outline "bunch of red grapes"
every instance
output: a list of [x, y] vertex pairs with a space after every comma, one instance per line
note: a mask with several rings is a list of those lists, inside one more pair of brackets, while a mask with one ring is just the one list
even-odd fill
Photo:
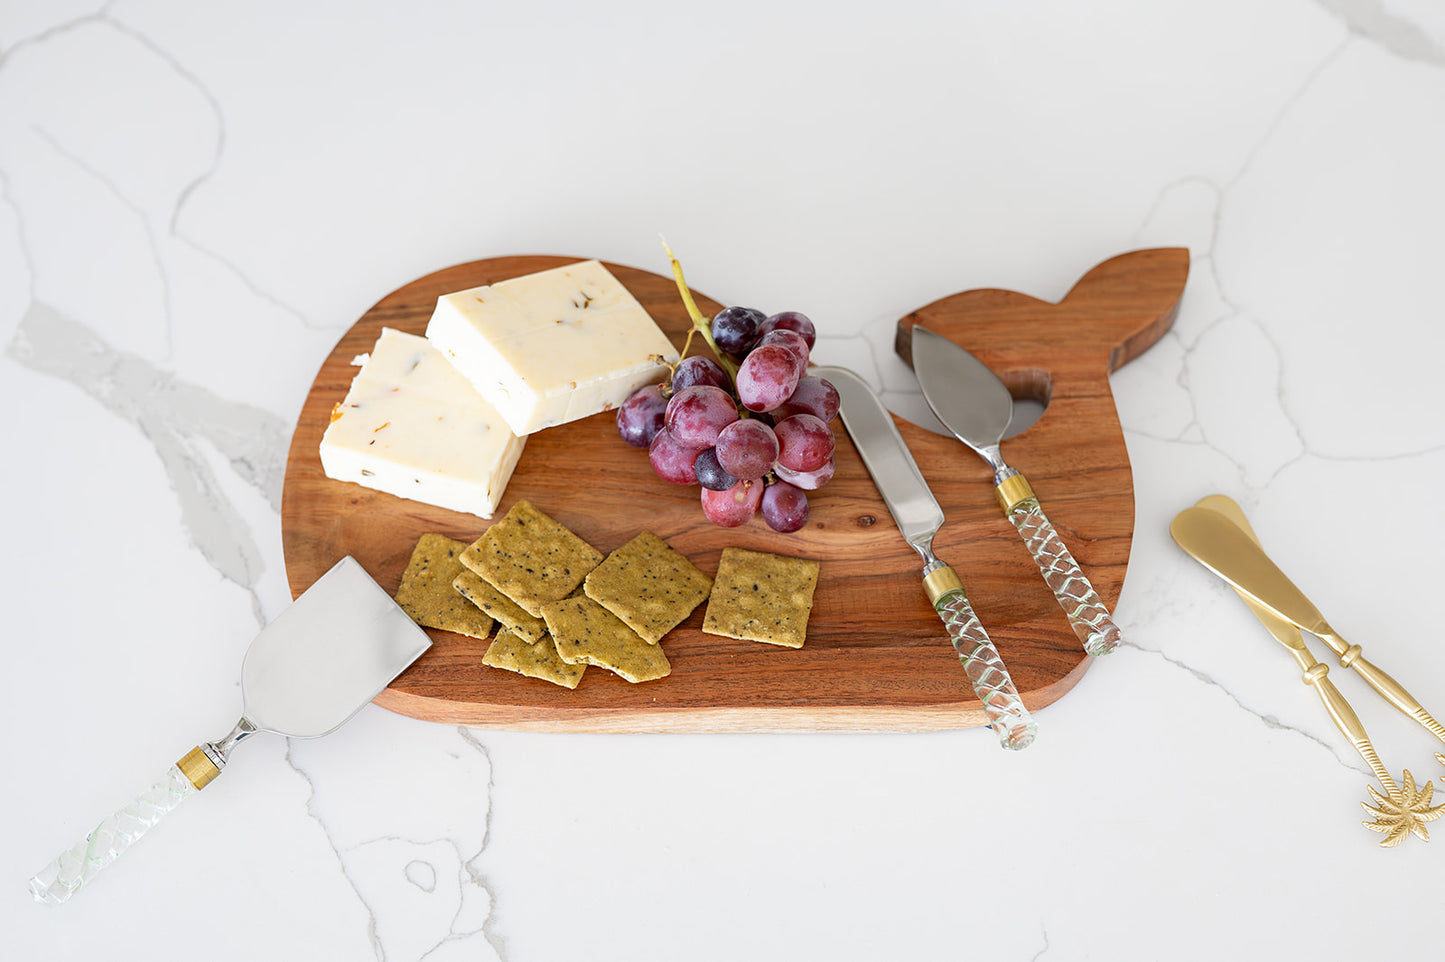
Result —
[[818, 489], [833, 477], [835, 439], [829, 424], [839, 411], [839, 393], [826, 379], [805, 374], [816, 333], [813, 323], [801, 313], [790, 311], [767, 316], [751, 308], [727, 307], [711, 319], [710, 332], [718, 351], [739, 362], [735, 382], [717, 362], [702, 356], [685, 357], [673, 371], [669, 385], [651, 385], [634, 392], [617, 411], [618, 432], [628, 445], [648, 448], [651, 467], [660, 478], [679, 485], [700, 484], [702, 512], [713, 523], [726, 527], [741, 525], [760, 512], [768, 526], [780, 532], [795, 532], [805, 525], [809, 511], [807, 492]]

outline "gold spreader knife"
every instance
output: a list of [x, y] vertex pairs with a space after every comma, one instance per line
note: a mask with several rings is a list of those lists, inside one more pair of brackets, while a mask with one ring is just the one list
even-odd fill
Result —
[[1005, 462], [999, 447], [1013, 415], [1013, 399], [1007, 387], [984, 363], [950, 340], [915, 324], [911, 336], [911, 362], [927, 404], [948, 430], [987, 462], [994, 471], [995, 495], [1004, 513], [1020, 535], [1085, 651], [1095, 657], [1114, 651], [1121, 642], [1121, 633], [1104, 603], [1044, 513], [1038, 499], [1024, 476]]
[[[1381, 847], [1394, 847], [1409, 833], [1428, 841], [1428, 832], [1424, 824], [1445, 815], [1445, 805], [1432, 808], [1433, 784], [1427, 780], [1420, 790], [1408, 768], [1403, 773], [1404, 788], [1398, 787], [1380, 760], [1358, 716], [1328, 676], [1328, 666], [1318, 663], [1304, 644], [1300, 625], [1257, 597], [1259, 592], [1277, 595], [1266, 583], [1244, 576], [1252, 591], [1200, 555], [1217, 559], [1222, 520], [1264, 556], [1256, 535], [1238, 504], [1224, 495], [1210, 495], [1176, 517], [1170, 532], [1183, 549], [1227, 581], [1270, 633], [1291, 652], [1303, 672], [1303, 682], [1314, 688], [1340, 731], [1348, 738], [1386, 792], [1382, 794], [1369, 785], [1369, 791], [1377, 806], [1360, 803], [1375, 820], [1363, 823], [1367, 828], [1385, 835]], [[1392, 687], [1424, 715], [1424, 710], [1389, 676], [1369, 666], [1379, 683]], [[1300, 597], [1288, 600], [1309, 604], [1281, 572], [1277, 575]], [[1376, 686], [1377, 690], [1399, 708], [1401, 703]], [[1238, 541], [1233, 532], [1222, 536], [1226, 543]], [[1213, 513], [1219, 520], [1200, 516], [1200, 512]], [[1329, 628], [1319, 616], [1316, 627]], [[1352, 647], [1358, 657], [1359, 646], [1345, 646], [1345, 653]]]

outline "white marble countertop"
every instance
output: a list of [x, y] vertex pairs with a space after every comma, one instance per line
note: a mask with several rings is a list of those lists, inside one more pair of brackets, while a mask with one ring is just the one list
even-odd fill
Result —
[[[1370, 775], [1281, 650], [1226, 588], [1173, 546], [1167, 522], [1205, 493], [1223, 492], [1243, 503], [1266, 546], [1343, 632], [1437, 712], [1445, 712], [1445, 650], [1436, 637], [1445, 435], [1438, 398], [1445, 207], [1445, 16], [1422, 0], [887, 4], [745, 3], [693, 14], [687, 4], [199, 4], [13, 0], [0, 15], [0, 401], [5, 411], [3, 761], [0, 956], [6, 959], [743, 959], [1151, 959], [1431, 957], [1439, 953], [1445, 841], [1382, 850], [1361, 824]], [[1027, 752], [1003, 753], [983, 728], [922, 735], [574, 736], [447, 728], [367, 707], [342, 731], [317, 741], [254, 738], [230, 769], [63, 908], [33, 904], [24, 880], [195, 745], [235, 721], [239, 658], [259, 627], [287, 605], [278, 504], [289, 432], [317, 368], [343, 330], [387, 291], [446, 264], [510, 253], [571, 253], [661, 271], [660, 232], [683, 256], [693, 285], [715, 297], [805, 309], [824, 329], [819, 359], [860, 366], [902, 411], [916, 399], [887, 342], [898, 316], [969, 287], [1004, 287], [1054, 301], [1092, 264], [1136, 247], [1188, 246], [1193, 267], [1178, 321], [1162, 341], [1111, 379], [1136, 478], [1136, 535], [1118, 615], [1128, 643], [1038, 717], [1044, 734]], [[1336, 669], [1389, 769], [1438, 780], [1437, 741]]]

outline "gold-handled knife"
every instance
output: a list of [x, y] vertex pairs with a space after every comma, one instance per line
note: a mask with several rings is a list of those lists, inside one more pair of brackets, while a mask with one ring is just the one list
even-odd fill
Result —
[[1263, 551], [1260, 545], [1228, 518], [1216, 510], [1195, 507], [1181, 512], [1171, 525], [1171, 534], [1184, 549], [1208, 568], [1278, 617], [1320, 638], [1335, 651], [1342, 666], [1353, 670], [1402, 713], [1415, 720], [1444, 743], [1445, 728], [1396, 680], [1363, 657], [1361, 647], [1346, 641], [1333, 629], [1320, 612]]
[[[1302, 630], [1331, 632], [1321, 636], [1340, 654], [1342, 665], [1359, 664], [1359, 646], [1346, 646], [1297, 588], [1264, 555], [1257, 537], [1238, 503], [1223, 495], [1209, 495], [1175, 518], [1170, 533], [1185, 551], [1226, 580], [1276, 640], [1288, 649], [1303, 671], [1302, 681], [1314, 688], [1340, 731], [1347, 737], [1385, 790], [1385, 794], [1368, 787], [1376, 806], [1360, 803], [1375, 819], [1363, 825], [1385, 835], [1381, 847], [1395, 847], [1408, 833], [1429, 841], [1425, 823], [1445, 815], [1445, 805], [1432, 807], [1433, 785], [1428, 781], [1419, 789], [1409, 769], [1403, 770], [1403, 788], [1397, 785], [1382, 762], [1354, 710], [1328, 677], [1328, 667], [1317, 662], [1304, 644]], [[1395, 706], [1425, 724], [1424, 720], [1402, 705], [1410, 705], [1432, 723], [1434, 719], [1389, 676], [1370, 665], [1364, 677]], [[1239, 553], [1240, 536], [1255, 549]], [[1228, 558], [1231, 550], [1242, 571]], [[1280, 609], [1289, 609], [1293, 617], [1284, 616]], [[1298, 618], [1315, 627], [1306, 628]], [[1355, 656], [1346, 660], [1352, 648]]]

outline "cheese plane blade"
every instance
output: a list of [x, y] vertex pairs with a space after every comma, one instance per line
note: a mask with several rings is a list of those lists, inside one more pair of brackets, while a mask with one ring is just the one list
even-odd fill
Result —
[[903, 537], [923, 559], [923, 586], [933, 608], [943, 622], [994, 732], [1003, 747], [1016, 750], [1029, 746], [1036, 736], [1036, 725], [1018, 693], [1001, 656], [974, 611], [954, 570], [934, 554], [931, 541], [946, 519], [891, 416], [870, 386], [851, 370], [835, 367], [814, 367], [810, 372], [828, 380], [840, 394], [840, 417]]
[[989, 367], [953, 341], [916, 324], [911, 330], [911, 362], [926, 401], [943, 426], [993, 467], [996, 496], [1004, 513], [1025, 542], [1046, 584], [1052, 590], [1070, 625], [1089, 655], [1099, 656], [1116, 650], [1121, 640], [1121, 631], [1088, 579], [1044, 513], [1038, 499], [1023, 475], [1006, 463], [999, 448], [1013, 415], [1013, 399], [1007, 387]]
[[259, 731], [310, 739], [331, 733], [351, 718], [432, 645], [430, 638], [365, 571], [352, 556], [342, 558], [256, 636], [244, 656], [241, 673], [243, 712], [236, 726], [224, 738], [195, 747], [171, 767], [165, 776], [30, 879], [29, 890], [37, 902], [62, 904], [185, 799], [201, 790], [223, 771], [234, 746]]

